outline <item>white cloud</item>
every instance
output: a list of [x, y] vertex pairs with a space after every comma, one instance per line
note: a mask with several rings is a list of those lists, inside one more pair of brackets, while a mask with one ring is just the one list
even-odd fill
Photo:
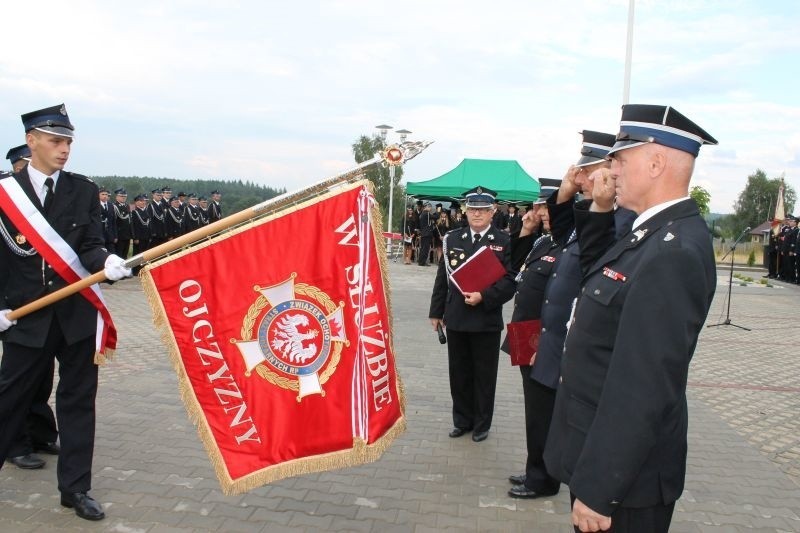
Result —
[[[435, 138], [436, 144], [406, 167], [407, 180], [429, 179], [455, 167], [463, 157], [517, 159], [535, 177], [558, 177], [578, 157], [579, 129], [614, 130], [619, 118], [628, 0], [599, 3], [586, 0], [547, 5], [519, 0], [478, 3], [410, 0], [399, 4], [359, 0], [280, 2], [144, 1], [128, 4], [81, 0], [71, 3], [38, 1], [36, 22], [6, 25], [4, 53], [0, 57], [0, 139], [10, 146], [20, 144], [20, 113], [64, 101], [79, 132], [71, 165], [87, 174], [152, 175], [186, 178], [230, 176], [291, 189], [353, 166], [350, 144], [382, 122], [414, 131], [413, 138]], [[793, 66], [800, 50], [800, 9], [795, 2], [637, 1], [631, 101], [674, 105], [720, 139], [720, 146], [703, 148], [694, 180], [711, 191], [714, 211], [729, 211], [748, 174], [761, 167], [771, 176], [786, 172], [787, 180], [800, 189], [798, 122], [800, 111], [792, 90], [800, 76]], [[29, 5], [12, 2], [4, 13], [6, 20], [30, 20]]]

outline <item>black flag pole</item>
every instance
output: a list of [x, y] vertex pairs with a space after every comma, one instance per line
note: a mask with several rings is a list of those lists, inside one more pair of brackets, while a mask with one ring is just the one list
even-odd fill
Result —
[[732, 284], [735, 250], [738, 244], [752, 228], [747, 226], [742, 232], [733, 244], [729, 250], [720, 261], [724, 261], [727, 256], [730, 255], [730, 264], [728, 290], [727, 301], [727, 309], [725, 321], [715, 324], [709, 325], [706, 327], [731, 326], [748, 331], [752, 331], [750, 329], [736, 324], [732, 323], [730, 317], [730, 312], [732, 288]]

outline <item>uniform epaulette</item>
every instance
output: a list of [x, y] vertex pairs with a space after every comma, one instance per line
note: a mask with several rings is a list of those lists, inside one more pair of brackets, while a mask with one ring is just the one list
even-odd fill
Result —
[[450, 230], [444, 235], [446, 236], [452, 233], [457, 232], [464, 228], [455, 228]]
[[94, 184], [95, 182], [91, 179], [86, 176], [62, 170], [61, 172], [74, 178], [90, 183]]

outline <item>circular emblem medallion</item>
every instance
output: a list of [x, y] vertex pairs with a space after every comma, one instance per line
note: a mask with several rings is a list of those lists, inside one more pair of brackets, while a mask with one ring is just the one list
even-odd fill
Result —
[[328, 359], [331, 349], [331, 328], [324, 312], [316, 305], [308, 301], [294, 299], [280, 303], [264, 315], [258, 330], [259, 343], [266, 357], [265, 362], [274, 370], [288, 377], [317, 373]]

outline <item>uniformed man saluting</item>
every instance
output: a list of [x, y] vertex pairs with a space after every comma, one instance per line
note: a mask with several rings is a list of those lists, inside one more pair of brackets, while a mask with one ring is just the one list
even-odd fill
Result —
[[[440, 326], [447, 327], [450, 389], [453, 402], [453, 428], [448, 435], [455, 439], [473, 430], [472, 441], [479, 442], [486, 439], [492, 424], [501, 332], [503, 328], [502, 305], [512, 297], [515, 290], [514, 274], [510, 262], [510, 238], [507, 233], [492, 226], [492, 205], [497, 193], [482, 187], [477, 187], [466, 192], [466, 211], [469, 227], [456, 229], [447, 233], [444, 240], [444, 251], [439, 264], [431, 298], [429, 317], [435, 331]], [[481, 292], [468, 292], [462, 295], [449, 277], [449, 273], [482, 248], [489, 246], [506, 269], [506, 275]]]
[[[612, 168], [595, 171], [591, 207], [576, 206], [575, 216], [584, 272], [583, 285], [566, 340], [553, 419], [545, 450], [546, 471], [568, 485], [573, 499], [572, 522], [579, 531], [668, 532], [675, 503], [683, 491], [686, 467], [688, 414], [686, 398], [688, 367], [716, 288], [716, 268], [709, 231], [694, 200], [689, 197], [689, 183], [701, 144], [717, 144], [708, 133], [671, 107], [651, 105], [624, 105], [618, 139], [609, 153]], [[614, 198], [619, 205], [638, 214], [631, 231], [614, 243]]]

